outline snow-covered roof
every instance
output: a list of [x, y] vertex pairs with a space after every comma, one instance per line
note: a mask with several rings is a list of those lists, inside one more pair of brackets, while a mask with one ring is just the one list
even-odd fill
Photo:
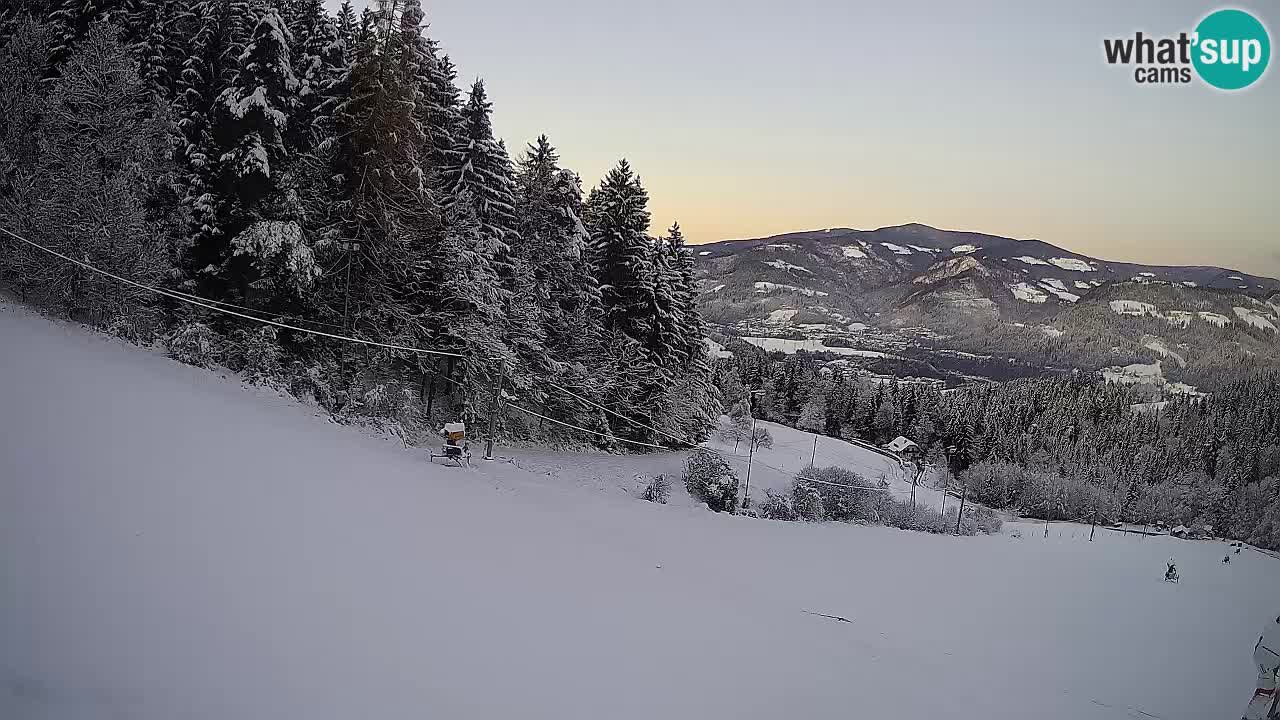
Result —
[[886, 445], [887, 449], [893, 452], [902, 452], [910, 448], [915, 448], [919, 446], [912, 441], [902, 436], [898, 436]]
[[1176, 534], [1181, 533], [1186, 533], [1188, 530], [1188, 528], [1182, 525], [1179, 525], [1172, 528], [1171, 532]]

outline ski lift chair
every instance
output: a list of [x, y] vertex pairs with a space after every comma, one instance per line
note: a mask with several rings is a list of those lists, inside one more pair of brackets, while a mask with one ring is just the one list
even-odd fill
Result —
[[465, 423], [446, 423], [441, 430], [444, 438], [440, 453], [432, 453], [430, 458], [433, 462], [436, 458], [443, 458], [446, 462], [451, 461], [460, 467], [465, 465], [469, 466], [471, 455], [465, 436]]

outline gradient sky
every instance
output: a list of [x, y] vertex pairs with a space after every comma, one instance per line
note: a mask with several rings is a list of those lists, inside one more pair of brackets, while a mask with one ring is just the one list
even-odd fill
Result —
[[[622, 156], [630, 160], [650, 191], [655, 233], [677, 219], [693, 243], [835, 226], [867, 229], [910, 222], [1041, 240], [1105, 259], [1176, 264], [1213, 264], [1280, 278], [1280, 70], [1274, 57], [1263, 81], [1242, 92], [1225, 94], [1200, 85], [1139, 86], [1128, 69], [1105, 64], [1102, 38], [1187, 32], [1218, 4], [1188, 0], [997, 2], [814, 0], [423, 0], [431, 30], [460, 68], [460, 83], [483, 77], [495, 106], [494, 126], [514, 153], [544, 131], [590, 188]], [[1280, 2], [1238, 2], [1270, 27], [1273, 48], [1280, 40]]]

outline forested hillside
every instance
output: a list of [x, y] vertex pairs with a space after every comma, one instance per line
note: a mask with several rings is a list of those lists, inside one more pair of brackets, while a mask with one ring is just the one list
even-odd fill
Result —
[[814, 432], [882, 444], [901, 434], [920, 444], [926, 459], [945, 472], [944, 481], [960, 485], [982, 503], [1040, 518], [1092, 520], [1095, 511], [1099, 522], [1120, 521], [1211, 526], [1214, 531], [1270, 547], [1280, 547], [1280, 373], [1265, 370], [1231, 382], [1207, 397], [1182, 397], [1154, 407], [1142, 405], [1132, 389], [1088, 375], [984, 384], [944, 391], [927, 384], [877, 381], [823, 363], [807, 353], [786, 356], [743, 352], [717, 363], [717, 382], [728, 405], [746, 397], [746, 387], [762, 389], [755, 403], [756, 415]]
[[[450, 58], [428, 31], [420, 0], [383, 0], [357, 16], [349, 1], [332, 17], [318, 0], [40, 0], [4, 5], [0, 17], [0, 228], [15, 234], [0, 239], [0, 284], [24, 300], [144, 343], [161, 338], [175, 357], [198, 364], [222, 364], [313, 398], [340, 418], [379, 418], [404, 428], [486, 416], [499, 394], [527, 409], [595, 432], [595, 436], [508, 412], [499, 418], [508, 434], [527, 434], [536, 422], [544, 438], [566, 432], [576, 439], [653, 441], [655, 426], [681, 437], [701, 438], [719, 414], [694, 296], [693, 263], [677, 225], [660, 238], [649, 235], [648, 194], [625, 160], [584, 197], [578, 175], [562, 165], [550, 139], [540, 136], [513, 158], [490, 124], [494, 106], [482, 80], [461, 93]], [[362, 345], [251, 322], [214, 309], [370, 342]], [[139, 284], [131, 286], [71, 263], [74, 259]]]

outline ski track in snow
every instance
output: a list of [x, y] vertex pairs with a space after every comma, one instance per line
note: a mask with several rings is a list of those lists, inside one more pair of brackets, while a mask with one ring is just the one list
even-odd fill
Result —
[[[677, 480], [668, 507], [635, 500], [630, 472], [679, 472], [682, 455], [626, 456], [500, 448], [499, 461], [461, 470], [429, 464], [425, 453], [331, 423], [310, 406], [9, 305], [0, 308], [0, 717], [17, 720], [126, 717], [135, 720], [422, 718], [833, 718], [1121, 720], [1141, 713], [1165, 720], [1238, 717], [1253, 688], [1252, 646], [1280, 595], [1280, 564], [1251, 551], [1222, 566], [1225, 545], [1099, 532], [1097, 543], [1083, 541], [1088, 527], [1056, 524], [1045, 541], [1038, 524], [1007, 526], [1022, 536], [956, 538], [840, 524], [779, 523], [694, 509]], [[805, 461], [811, 436], [778, 427], [779, 447], [759, 457], [787, 470]], [[1183, 572], [1179, 586], [1159, 580], [1171, 555]], [[755, 465], [752, 486], [785, 481]]]

